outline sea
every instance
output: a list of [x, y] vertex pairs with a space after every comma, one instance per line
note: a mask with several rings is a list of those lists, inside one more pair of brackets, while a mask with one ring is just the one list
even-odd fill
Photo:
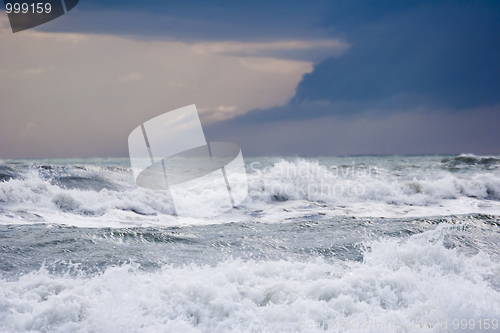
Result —
[[127, 158], [20, 160], [0, 160], [0, 332], [416, 332], [500, 332], [500, 156], [435, 156], [258, 157], [245, 159], [249, 194], [242, 203], [221, 215], [210, 218], [178, 218], [168, 191], [137, 188]]

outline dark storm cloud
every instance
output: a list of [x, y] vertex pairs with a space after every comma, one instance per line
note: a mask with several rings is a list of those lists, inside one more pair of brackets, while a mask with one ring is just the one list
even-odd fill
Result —
[[[500, 18], [498, 6], [484, 3], [426, 3], [385, 11], [368, 10], [353, 16], [352, 21], [340, 19], [336, 29], [344, 28], [343, 38], [352, 46], [340, 57], [327, 59], [315, 65], [313, 72], [304, 76], [294, 97], [288, 105], [262, 110], [255, 110], [235, 118], [207, 126], [206, 131], [211, 140], [232, 140], [239, 143], [250, 154], [259, 155], [276, 154], [327, 155], [350, 154], [397, 154], [462, 153], [499, 154], [500, 54]], [[333, 26], [334, 20], [324, 23]]]
[[388, 15], [380, 20], [366, 25], [351, 33], [351, 38], [347, 39], [351, 47], [345, 55], [337, 59], [330, 58], [316, 65], [313, 72], [305, 75], [297, 90], [293, 103], [308, 101], [337, 101], [365, 102], [378, 101], [405, 94], [412, 96], [420, 96], [423, 103], [431, 103], [436, 106], [459, 109], [500, 103], [500, 17], [498, 8], [476, 5], [443, 5], [426, 5], [403, 12]]
[[287, 105], [263, 110], [255, 110], [227, 122], [231, 124], [313, 118], [328, 116], [353, 116], [372, 111], [381, 116], [391, 112], [425, 108], [429, 110], [467, 110], [477, 107], [500, 104], [500, 12], [497, 7], [482, 4], [453, 5], [445, 4], [429, 4], [387, 12], [383, 15], [373, 14], [363, 20], [364, 24], [348, 32], [346, 40], [352, 45], [341, 57], [326, 59], [315, 66], [312, 73], [304, 75], [291, 102]]

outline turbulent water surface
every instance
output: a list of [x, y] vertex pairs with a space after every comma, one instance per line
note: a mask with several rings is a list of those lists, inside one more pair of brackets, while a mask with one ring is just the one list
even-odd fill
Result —
[[454, 156], [299, 158], [266, 157], [246, 159], [249, 193], [243, 204], [213, 219], [176, 219], [168, 192], [136, 188], [126, 159], [0, 161], [0, 331], [11, 332], [386, 332], [498, 332], [500, 316], [500, 156]]

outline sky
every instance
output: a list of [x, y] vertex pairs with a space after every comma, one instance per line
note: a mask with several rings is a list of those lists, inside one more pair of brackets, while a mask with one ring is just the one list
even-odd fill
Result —
[[500, 155], [500, 3], [493, 1], [239, 1], [176, 1], [83, 0], [70, 12], [38, 27], [13, 34], [5, 11], [0, 14], [0, 158], [128, 157], [127, 137], [140, 124], [165, 112], [196, 103], [207, 141], [230, 141], [242, 147], [244, 156], [312, 156], [398, 154], [459, 154]]

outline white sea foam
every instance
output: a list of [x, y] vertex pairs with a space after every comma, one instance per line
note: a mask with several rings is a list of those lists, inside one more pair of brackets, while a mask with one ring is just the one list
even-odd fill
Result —
[[[190, 219], [181, 221], [189, 224], [218, 223], [230, 221], [242, 221], [255, 218], [265, 222], [281, 221], [285, 219], [320, 213], [326, 216], [344, 215], [363, 216], [403, 217], [478, 213], [500, 215], [500, 172], [498, 159], [466, 156], [459, 156], [454, 159], [430, 162], [424, 165], [405, 164], [401, 166], [389, 160], [370, 164], [348, 165], [322, 164], [314, 160], [297, 159], [277, 161], [264, 167], [248, 164], [249, 195], [237, 209], [210, 220]], [[114, 170], [97, 166], [88, 166], [84, 168], [67, 167], [61, 171], [53, 171], [48, 175], [33, 169], [21, 172], [22, 177], [0, 182], [0, 224], [38, 222], [67, 223], [81, 226], [170, 225], [182, 223], [172, 216], [173, 209], [168, 192], [142, 189], [134, 186], [129, 170], [125, 168]], [[42, 218], [29, 218], [29, 214], [35, 214]], [[456, 171], [456, 165], [467, 167]]]
[[[447, 249], [441, 244], [442, 236], [457, 225], [440, 224], [435, 230], [416, 235], [405, 241], [387, 240], [368, 244], [363, 262], [328, 262], [318, 259], [309, 262], [287, 261], [260, 261], [226, 260], [215, 266], [190, 265], [182, 267], [166, 266], [155, 272], [144, 272], [134, 263], [106, 269], [102, 274], [90, 276], [51, 275], [45, 268], [10, 281], [3, 279], [0, 284], [0, 330], [7, 332], [246, 332], [297, 332], [306, 323], [342, 321], [347, 322], [366, 322], [367, 318], [380, 322], [419, 323], [435, 323], [447, 321], [450, 330], [454, 319], [500, 319], [500, 265], [481, 252], [474, 256], [466, 256], [453, 249]], [[372, 328], [346, 330], [354, 332], [397, 331]], [[436, 326], [418, 332], [440, 332]], [[302, 332], [319, 332], [319, 330], [306, 328]], [[332, 328], [327, 332], [339, 332]]]

